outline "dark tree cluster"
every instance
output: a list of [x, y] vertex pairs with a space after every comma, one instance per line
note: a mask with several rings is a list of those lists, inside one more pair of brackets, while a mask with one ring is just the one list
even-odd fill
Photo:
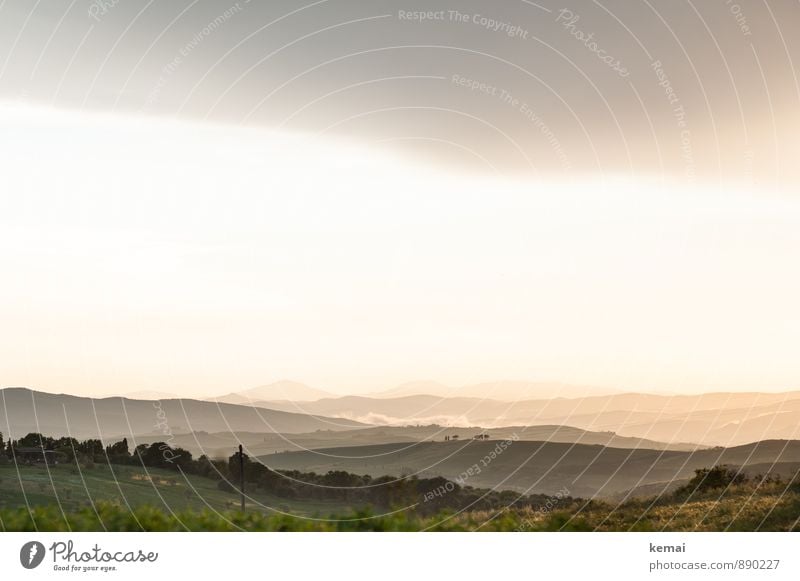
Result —
[[68, 460], [80, 459], [84, 460], [93, 459], [97, 455], [103, 453], [103, 446], [101, 441], [97, 439], [90, 439], [82, 441], [69, 437], [52, 438], [38, 433], [30, 433], [22, 438], [16, 440], [12, 439], [8, 440], [3, 450], [3, 455], [9, 459], [14, 458], [20, 450], [38, 449], [44, 451], [51, 451], [58, 452], [63, 459]]
[[[74, 463], [88, 465], [97, 463], [110, 464], [129, 464], [165, 468], [186, 467], [192, 465], [192, 456], [188, 451], [160, 442], [149, 444], [141, 444], [131, 451], [127, 438], [106, 446], [98, 439], [79, 440], [69, 437], [54, 438], [37, 433], [30, 433], [17, 440], [10, 439], [2, 449], [4, 458], [13, 459], [25, 454], [30, 455], [29, 450], [40, 450], [44, 452], [56, 452], [61, 463]], [[0, 434], [0, 442], [4, 441]]]

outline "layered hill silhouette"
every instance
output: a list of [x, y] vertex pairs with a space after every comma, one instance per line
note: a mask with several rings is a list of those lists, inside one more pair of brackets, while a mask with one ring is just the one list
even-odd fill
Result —
[[[22, 388], [0, 389], [0, 430], [17, 434], [25, 430], [85, 437], [137, 435], [157, 436], [166, 429], [172, 434], [221, 434], [221, 440], [230, 441], [224, 434], [306, 434], [303, 438], [262, 441], [257, 453], [274, 451], [437, 439], [436, 433], [446, 428], [470, 433], [482, 430], [493, 437], [505, 437], [509, 429], [522, 425], [529, 435], [533, 427], [541, 428], [539, 435], [521, 438], [599, 444], [615, 447], [686, 450], [696, 447], [733, 446], [770, 439], [794, 439], [800, 437], [800, 392], [772, 393], [716, 393], [674, 396], [629, 393], [587, 397], [504, 401], [484, 398], [423, 395], [396, 397], [325, 397], [313, 401], [261, 400], [247, 398], [289, 392], [302, 384], [281, 382], [212, 401], [170, 398], [154, 400], [145, 399], [146, 393], [136, 398], [109, 397], [97, 399], [37, 392]], [[310, 387], [302, 396], [312, 398], [319, 392]], [[201, 438], [192, 436], [196, 448], [206, 447]], [[358, 433], [358, 429], [380, 426], [385, 429]]]
[[477, 487], [487, 487], [537, 493], [553, 494], [566, 488], [572, 496], [591, 497], [612, 497], [631, 490], [657, 484], [665, 489], [670, 482], [683, 481], [693, 476], [695, 469], [724, 464], [735, 466], [755, 466], [765, 474], [773, 464], [781, 473], [792, 463], [800, 461], [800, 441], [771, 440], [736, 447], [705, 449], [687, 452], [682, 451], [614, 448], [608, 446], [549, 442], [516, 441], [501, 449], [500, 441], [486, 440], [387, 444], [345, 448], [331, 448], [300, 452], [277, 453], [261, 456], [260, 460], [272, 468], [322, 472], [341, 470], [360, 474], [440, 476]]
[[[693, 444], [672, 444], [636, 438], [620, 437], [610, 432], [592, 432], [566, 426], [520, 426], [485, 430], [479, 427], [463, 428], [451, 428], [435, 425], [417, 426], [360, 428], [355, 430], [323, 430], [302, 434], [273, 434], [242, 432], [233, 433], [227, 432], [214, 433], [198, 432], [175, 434], [172, 443], [197, 455], [204, 454], [210, 457], [227, 458], [239, 443], [243, 444], [248, 455], [255, 456], [277, 452], [300, 451], [322, 448], [339, 448], [380, 444], [440, 441], [457, 436], [461, 439], [469, 439], [479, 435], [484, 435], [492, 439], [517, 438], [524, 440], [592, 444], [621, 448], [636, 448], [684, 450], [692, 450], [698, 447]], [[138, 437], [138, 443], [150, 443], [158, 440], [158, 435]]]
[[780, 393], [712, 393], [697, 395], [658, 395], [629, 393], [587, 397], [504, 401], [483, 398], [451, 397], [446, 398], [430, 395], [420, 395], [389, 398], [351, 396], [336, 398], [326, 398], [311, 402], [265, 401], [252, 403], [256, 406], [345, 418], [372, 424], [394, 425], [438, 423], [443, 425], [496, 427], [516, 425], [565, 425], [592, 431], [611, 431], [623, 436], [669, 442], [695, 442], [710, 446], [721, 445], [728, 446], [775, 438], [792, 439], [800, 437], [800, 391]]
[[193, 431], [222, 432], [278, 432], [287, 434], [312, 432], [316, 430], [350, 430], [367, 425], [355, 421], [265, 409], [256, 407], [185, 399], [137, 400], [118, 397], [97, 399], [39, 392], [24, 388], [8, 388], [0, 390], [0, 430], [7, 436], [19, 437], [30, 432], [35, 432], [58, 436], [69, 435], [79, 439], [92, 438], [106, 439], [119, 436], [151, 435], [162, 440], [171, 434]]

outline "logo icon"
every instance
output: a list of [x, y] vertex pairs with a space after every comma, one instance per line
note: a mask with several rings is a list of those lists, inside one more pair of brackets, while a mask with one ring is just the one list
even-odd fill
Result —
[[23, 567], [27, 569], [33, 569], [39, 566], [43, 560], [46, 552], [43, 544], [37, 541], [31, 541], [23, 545], [20, 551], [20, 561]]

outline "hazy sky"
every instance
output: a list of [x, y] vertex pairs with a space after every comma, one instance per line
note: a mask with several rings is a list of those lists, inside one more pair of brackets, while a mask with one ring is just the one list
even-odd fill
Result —
[[[231, 391], [287, 377], [343, 393], [424, 378], [459, 384], [510, 378], [674, 391], [799, 388], [800, 202], [797, 191], [800, 118], [800, 89], [792, 62], [799, 58], [800, 5], [795, 2], [499, 2], [264, 2], [146, 1], [40, 3], [11, 0], [0, 5], [0, 383], [92, 394], [157, 389], [189, 395]], [[423, 22], [413, 12], [431, 10]]]

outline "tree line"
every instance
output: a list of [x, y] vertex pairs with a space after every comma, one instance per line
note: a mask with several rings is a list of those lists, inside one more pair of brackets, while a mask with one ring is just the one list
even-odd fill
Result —
[[[285, 499], [338, 501], [356, 505], [369, 505], [385, 508], [410, 508], [422, 514], [434, 514], [444, 510], [495, 510], [510, 506], [527, 507], [537, 510], [546, 505], [551, 497], [543, 494], [521, 495], [517, 492], [481, 489], [457, 483], [442, 477], [421, 478], [414, 475], [401, 477], [361, 475], [335, 470], [322, 474], [292, 470], [275, 470], [245, 454], [243, 460], [245, 486], [247, 493], [265, 492]], [[72, 463], [84, 468], [92, 468], [97, 464], [120, 465], [139, 465], [146, 468], [159, 468], [214, 479], [221, 490], [237, 493], [240, 480], [240, 462], [238, 451], [226, 459], [212, 459], [204, 455], [195, 459], [189, 451], [160, 442], [139, 445], [131, 449], [126, 438], [106, 446], [98, 439], [79, 440], [69, 437], [52, 438], [35, 432], [3, 444], [3, 437], [0, 432], [0, 450], [6, 450], [3, 456], [10, 460], [19, 456], [18, 449], [35, 448], [60, 453], [62, 463]]]

